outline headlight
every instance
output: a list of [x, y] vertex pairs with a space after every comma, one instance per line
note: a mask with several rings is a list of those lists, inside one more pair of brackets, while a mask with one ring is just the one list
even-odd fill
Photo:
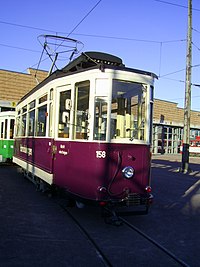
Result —
[[132, 178], [133, 177], [135, 172], [133, 168], [130, 166], [126, 166], [128, 167], [125, 167], [122, 171], [123, 176], [128, 179]]

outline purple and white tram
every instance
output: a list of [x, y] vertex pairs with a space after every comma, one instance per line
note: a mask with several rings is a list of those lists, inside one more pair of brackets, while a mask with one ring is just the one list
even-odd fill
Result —
[[13, 161], [22, 167], [35, 183], [45, 183], [65, 189], [74, 199], [82, 203], [90, 201], [101, 205], [122, 206], [142, 206], [147, 210], [152, 199], [150, 181], [153, 96], [154, 81], [157, 75], [149, 72], [125, 67], [121, 59], [113, 55], [97, 52], [85, 52], [62, 69], [55, 71], [20, 100], [17, 107], [15, 146]]

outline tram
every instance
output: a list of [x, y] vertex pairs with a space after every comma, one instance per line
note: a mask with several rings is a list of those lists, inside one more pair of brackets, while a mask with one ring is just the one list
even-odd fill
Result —
[[14, 133], [15, 115], [15, 111], [2, 111], [4, 112], [0, 112], [0, 162], [4, 162], [12, 160], [14, 147]]
[[16, 130], [13, 162], [21, 166], [28, 177], [36, 184], [44, 184], [64, 189], [70, 197], [78, 203], [93, 203], [101, 206], [124, 207], [143, 207], [146, 213], [152, 200], [150, 180], [151, 172], [151, 143], [154, 81], [157, 76], [150, 72], [126, 67], [119, 57], [101, 52], [84, 52], [63, 68], [54, 72], [21, 99], [16, 107]]

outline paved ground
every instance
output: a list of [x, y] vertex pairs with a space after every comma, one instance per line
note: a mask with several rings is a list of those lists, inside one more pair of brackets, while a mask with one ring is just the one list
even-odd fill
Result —
[[32, 183], [22, 177], [15, 167], [0, 166], [0, 254], [0, 267], [7, 267], [53, 267], [57, 266], [62, 267], [71, 267], [88, 266], [89, 261], [91, 266], [102, 266], [96, 255], [94, 248], [85, 240], [84, 236], [80, 234], [78, 229], [63, 210], [45, 195], [36, 191]]
[[155, 202], [152, 208], [152, 215], [150, 219], [156, 223], [155, 218], [162, 223], [157, 225], [157, 239], [164, 243], [169, 249], [191, 266], [200, 267], [200, 255], [198, 249], [200, 242], [200, 233], [199, 229], [200, 223], [200, 157], [190, 157], [189, 166], [191, 168], [191, 172], [185, 174], [178, 171], [181, 165], [182, 159], [181, 155], [154, 155], [152, 163], [152, 186], [155, 193]]
[[[169, 161], [172, 165], [172, 167], [171, 171], [176, 172], [178, 172], [179, 168], [181, 168], [182, 162], [182, 155], [178, 154], [168, 154], [164, 155], [158, 154], [152, 156], [153, 162], [158, 162], [158, 160], [161, 164], [163, 160], [163, 162], [166, 166], [167, 163], [165, 162]], [[191, 169], [189, 173], [187, 173], [191, 176], [193, 176], [200, 177], [200, 157], [190, 157], [189, 160], [189, 168]]]
[[[23, 266], [28, 267], [49, 267], [53, 266], [64, 267], [101, 267], [102, 263], [99, 259], [92, 245], [88, 243], [78, 229], [67, 215], [55, 202], [50, 200], [47, 196], [34, 190], [33, 184], [23, 178], [21, 174], [17, 172], [17, 168], [4, 166], [0, 166], [0, 267], [19, 267]], [[190, 167], [193, 171], [187, 174], [179, 173], [178, 170], [181, 165], [181, 155], [153, 155], [152, 166], [152, 185], [155, 201], [148, 216], [133, 216], [127, 217], [131, 222], [183, 260], [191, 267], [199, 267], [200, 257], [199, 251], [200, 239], [200, 158], [190, 158]], [[135, 240], [130, 233], [123, 228], [114, 228], [103, 223], [102, 218], [95, 217], [95, 213], [89, 212], [82, 210], [75, 210], [76, 215], [85, 220], [85, 225], [89, 227], [95, 238], [107, 249], [107, 253], [115, 256], [115, 263], [114, 267], [138, 266], [161, 267], [166, 267], [158, 261], [156, 265], [151, 262], [152, 257], [148, 258], [148, 252], [151, 246], [146, 247], [142, 240], [137, 248]], [[141, 262], [149, 262], [144, 265], [135, 264], [137, 259], [134, 254], [141, 247], [141, 253], [137, 253], [139, 262], [139, 257], [143, 257]], [[114, 244], [114, 240], [118, 238], [124, 242]], [[128, 257], [124, 258], [125, 253], [129, 249], [130, 253]]]

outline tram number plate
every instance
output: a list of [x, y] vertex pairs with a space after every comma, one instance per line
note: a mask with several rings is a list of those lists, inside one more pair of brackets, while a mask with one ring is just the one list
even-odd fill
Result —
[[106, 151], [96, 151], [96, 158], [106, 158]]

